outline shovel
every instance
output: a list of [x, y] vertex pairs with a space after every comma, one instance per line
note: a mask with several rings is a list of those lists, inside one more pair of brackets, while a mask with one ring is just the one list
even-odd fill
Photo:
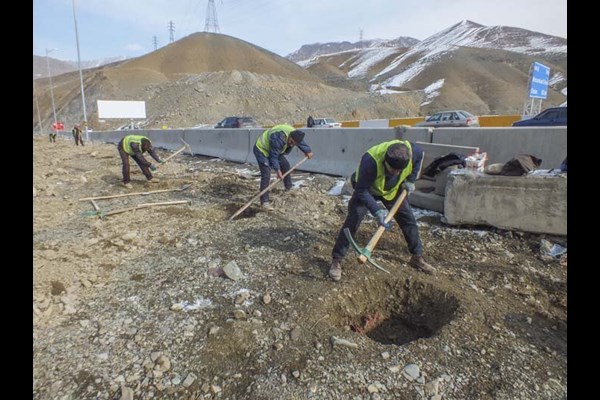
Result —
[[[358, 246], [358, 245], [352, 237], [349, 228], [344, 228], [344, 234], [355, 250], [359, 254], [358, 260], [362, 265], [367, 261], [377, 268], [389, 274], [390, 272], [378, 265], [372, 258], [372, 252], [377, 244], [382, 235], [385, 230], [384, 226], [380, 225], [366, 247], [362, 248]], [[384, 220], [385, 225], [386, 224], [391, 221], [407, 195], [407, 191], [403, 190]]]
[[158, 165], [157, 167], [160, 167], [158, 166], [163, 165], [168, 161], [186, 149], [186, 148], [189, 149], [190, 154], [193, 154], [191, 149], [190, 145], [186, 143], [183, 139], [179, 139], [184, 143], [184, 146], [171, 155], [166, 158], [165, 158], [163, 163]]
[[308, 159], [306, 155], [304, 158], [297, 163], [285, 173], [282, 177], [278, 179], [256, 195], [247, 203], [232, 215], [229, 219], [230, 221], [243, 212], [247, 208], [251, 205], [253, 201], [254, 201], [273, 187], [280, 181], [281, 181], [289, 174], [300, 165]]

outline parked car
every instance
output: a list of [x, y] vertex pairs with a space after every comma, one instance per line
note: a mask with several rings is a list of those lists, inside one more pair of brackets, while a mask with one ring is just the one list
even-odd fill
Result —
[[414, 127], [480, 127], [478, 117], [464, 110], [450, 110], [436, 113], [426, 118], [424, 121], [414, 124]]
[[524, 119], [517, 121], [512, 124], [513, 127], [534, 126], [567, 126], [567, 106], [564, 107], [555, 107], [549, 108], [541, 112], [532, 118]]
[[341, 123], [336, 121], [334, 118], [315, 118], [313, 128], [325, 128], [341, 127]]
[[252, 117], [242, 117], [234, 116], [232, 117], [227, 117], [218, 123], [214, 128], [246, 128], [261, 127]]

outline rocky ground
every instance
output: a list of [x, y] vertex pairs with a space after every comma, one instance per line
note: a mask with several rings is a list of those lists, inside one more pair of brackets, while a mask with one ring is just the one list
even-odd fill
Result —
[[[373, 256], [390, 274], [357, 262], [354, 253], [345, 258], [343, 281], [333, 282], [326, 276], [332, 247], [346, 212], [347, 196], [328, 194], [340, 178], [306, 173], [293, 174], [298, 188], [285, 193], [280, 186], [272, 192], [274, 212], [264, 212], [254, 205], [229, 223], [228, 218], [259, 191], [255, 167], [202, 157], [178, 156], [158, 170], [159, 184], [148, 185], [136, 165], [132, 166], [133, 190], [120, 186], [120, 161], [114, 144], [90, 143], [77, 148], [71, 140], [59, 138], [55, 144], [33, 137], [33, 399], [566, 399], [567, 387], [567, 258], [547, 255], [548, 245], [566, 245], [566, 237], [551, 237], [479, 227], [453, 227], [442, 224], [439, 213], [417, 211], [427, 259], [440, 271], [433, 277], [408, 267], [409, 253], [397, 226], [385, 233]], [[104, 217], [94, 216], [91, 202], [78, 199], [141, 192], [145, 194], [96, 201]], [[150, 207], [112, 215], [106, 213], [142, 204], [186, 200], [185, 204]], [[368, 219], [357, 233], [357, 241], [365, 245], [377, 227]], [[147, 191], [179, 189], [155, 194]]]

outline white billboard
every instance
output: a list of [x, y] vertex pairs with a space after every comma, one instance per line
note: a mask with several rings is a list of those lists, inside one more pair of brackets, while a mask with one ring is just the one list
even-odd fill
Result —
[[115, 118], [144, 119], [146, 118], [145, 101], [109, 101], [97, 100], [98, 114], [98, 118]]

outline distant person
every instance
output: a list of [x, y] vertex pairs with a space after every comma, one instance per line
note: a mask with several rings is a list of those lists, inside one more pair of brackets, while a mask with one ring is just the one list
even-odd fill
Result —
[[[253, 149], [261, 174], [260, 189], [261, 192], [269, 186], [271, 173], [271, 169], [275, 170], [279, 179], [290, 170], [290, 165], [285, 155], [289, 154], [295, 145], [310, 159], [313, 155], [312, 150], [304, 140], [305, 133], [287, 124], [280, 124], [264, 131], [262, 135], [258, 138]], [[268, 191], [260, 197], [261, 206], [268, 211], [275, 209], [270, 204]], [[290, 190], [293, 186], [291, 176], [287, 175], [283, 180], [284, 186], [286, 190]]]
[[50, 132], [49, 136], [49, 140], [51, 143], [55, 143], [56, 142], [56, 138], [57, 134], [56, 131], [51, 131], [53, 132]]
[[307, 121], [307, 127], [310, 128], [314, 126], [314, 120], [312, 116], [308, 116]]
[[159, 178], [154, 178], [151, 172], [157, 169], [155, 165], [149, 162], [144, 158], [143, 153], [147, 152], [159, 163], [163, 164], [164, 162], [157, 154], [150, 141], [147, 137], [140, 135], [126, 135], [118, 144], [118, 148], [122, 161], [123, 185], [128, 188], [132, 188], [133, 187], [130, 182], [130, 170], [129, 157], [131, 156], [136, 162], [149, 182], [154, 183], [158, 182]]
[[[342, 230], [348, 227], [353, 237], [368, 211], [375, 217], [379, 225], [389, 229], [391, 222], [385, 223], [385, 219], [393, 205], [404, 189], [410, 194], [415, 190], [415, 182], [419, 175], [423, 163], [424, 153], [422, 149], [409, 141], [393, 140], [372, 146], [362, 157], [356, 170], [351, 177], [351, 181], [354, 191], [348, 203], [348, 214], [339, 233], [332, 252], [332, 260], [329, 271], [329, 276], [335, 281], [340, 281], [342, 274], [341, 264], [349, 249], [349, 242]], [[409, 204], [407, 195], [394, 217], [399, 226], [408, 245], [408, 250], [412, 256], [408, 264], [416, 269], [429, 274], [433, 274], [437, 271], [423, 259], [423, 249], [415, 217]], [[381, 201], [386, 209], [381, 209], [376, 201]]]
[[72, 134], [74, 138], [75, 142], [76, 146], [77, 145], [81, 144], [81, 146], [84, 146], [83, 140], [82, 139], [81, 130], [79, 126], [80, 125], [75, 125], [73, 129], [72, 130]]

